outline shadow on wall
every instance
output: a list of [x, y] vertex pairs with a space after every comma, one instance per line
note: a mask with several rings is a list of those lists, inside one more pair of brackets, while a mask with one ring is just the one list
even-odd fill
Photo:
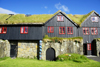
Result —
[[97, 49], [96, 44], [96, 40], [93, 40], [91, 43], [91, 53], [92, 55], [96, 55], [97, 57]]
[[18, 49], [18, 41], [11, 41], [10, 39], [9, 43], [10, 41], [10, 56], [11, 58], [16, 57], [17, 57]]

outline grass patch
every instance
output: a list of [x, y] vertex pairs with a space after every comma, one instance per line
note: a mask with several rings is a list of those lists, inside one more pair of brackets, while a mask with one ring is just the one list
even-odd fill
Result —
[[63, 55], [59, 55], [57, 58], [58, 61], [68, 61], [81, 62], [88, 62], [89, 59], [83, 55], [77, 54], [61, 54]]
[[30, 59], [23, 59], [19, 58], [13, 59], [10, 58], [0, 61], [0, 67], [100, 67], [100, 62], [92, 61], [94, 60], [89, 60], [89, 62], [78, 63], [73, 61], [62, 61], [64, 62], [60, 61], [42, 61], [44, 60], [40, 61], [42, 60]]
[[5, 58], [0, 58], [0, 61], [8, 59], [10, 57], [3, 57]]
[[47, 35], [45, 35], [43, 39], [44, 42], [50, 41], [51, 42], [62, 42], [64, 39], [69, 40], [73, 40], [77, 42], [80, 42], [84, 39], [81, 37], [73, 37], [69, 38], [57, 37], [50, 37]]

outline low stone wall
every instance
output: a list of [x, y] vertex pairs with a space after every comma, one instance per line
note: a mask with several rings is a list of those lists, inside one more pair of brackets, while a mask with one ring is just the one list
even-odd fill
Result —
[[0, 58], [6, 57], [10, 57], [10, 44], [8, 40], [1, 40], [0, 38]]
[[38, 41], [18, 41], [18, 52], [17, 57], [30, 58], [32, 58], [37, 57], [37, 53]]
[[45, 41], [47, 42], [43, 41], [42, 46], [42, 59], [45, 60], [46, 60], [46, 52], [48, 48], [53, 48], [55, 51], [55, 55], [56, 57], [61, 54], [70, 53], [77, 53], [83, 55], [83, 39], [81, 40], [76, 42], [76, 40], [71, 40], [66, 39], [66, 40], [61, 41], [63, 42], [52, 42], [48, 40]]
[[100, 39], [95, 39], [96, 43], [95, 41], [96, 44], [96, 48], [98, 58], [100, 54]]

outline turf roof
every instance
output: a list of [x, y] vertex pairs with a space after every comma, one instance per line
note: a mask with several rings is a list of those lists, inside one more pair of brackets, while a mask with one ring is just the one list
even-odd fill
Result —
[[77, 15], [67, 14], [68, 17], [74, 22], [80, 26], [81, 26], [81, 23], [90, 15], [95, 11], [91, 11], [90, 13], [83, 15]]
[[[17, 14], [12, 16], [7, 14], [0, 14], [0, 24], [33, 24], [33, 23], [40, 24], [40, 23], [44, 23], [50, 19], [51, 18], [55, 15], [60, 12], [60, 10], [55, 13], [55, 14], [40, 14], [40, 15], [32, 15], [27, 17], [25, 14]], [[93, 12], [95, 11], [91, 11], [91, 12], [85, 15], [72, 15], [72, 14], [66, 14], [71, 20], [80, 26], [82, 22]], [[11, 16], [11, 17], [10, 16]], [[10, 17], [10, 18], [9, 18]], [[8, 18], [8, 19], [7, 18]]]

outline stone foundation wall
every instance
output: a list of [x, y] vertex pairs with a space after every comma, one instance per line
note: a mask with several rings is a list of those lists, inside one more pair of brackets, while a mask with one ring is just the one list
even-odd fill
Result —
[[32, 58], [37, 57], [37, 53], [38, 41], [18, 41], [18, 52], [17, 57], [30, 58]]
[[0, 40], [0, 58], [6, 57], [10, 57], [10, 44], [8, 40]]
[[96, 47], [97, 55], [99, 58], [100, 52], [100, 39], [95, 39], [96, 43]]
[[83, 40], [82, 40], [79, 42], [75, 42], [75, 40], [63, 40], [61, 43], [48, 41], [46, 42], [43, 41], [42, 46], [42, 59], [45, 60], [46, 60], [46, 50], [49, 48], [53, 48], [55, 51], [55, 55], [56, 57], [61, 54], [70, 53], [77, 53], [83, 55]]

